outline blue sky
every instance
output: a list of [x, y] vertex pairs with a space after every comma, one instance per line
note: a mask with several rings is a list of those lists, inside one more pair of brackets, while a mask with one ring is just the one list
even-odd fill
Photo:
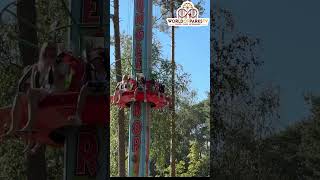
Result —
[[309, 114], [309, 110], [304, 101], [303, 94], [307, 92], [320, 93], [320, 80], [319, 76], [320, 60], [319, 46], [320, 38], [320, 25], [319, 21], [320, 13], [319, 9], [320, 5], [320, 1], [316, 0], [300, 1], [302, 0], [266, 0], [262, 1], [246, 0], [221, 0], [221, 4], [226, 8], [232, 10], [235, 19], [237, 30], [262, 39], [262, 45], [263, 51], [261, 55], [262, 59], [265, 63], [262, 70], [257, 74], [258, 80], [267, 83], [272, 83], [280, 86], [280, 113], [282, 125], [287, 125], [301, 119]]
[[[0, 11], [2, 11], [4, 7], [8, 5], [10, 3], [14, 2], [14, 0], [0, 0]], [[9, 17], [11, 19], [9, 20], [14, 19], [16, 18], [13, 17], [7, 12], [2, 12], [3, 14], [2, 13], [1, 17], [3, 21], [7, 22], [6, 19], [7, 21]], [[11, 11], [13, 7], [16, 7], [12, 5], [9, 7], [11, 7], [10, 9]]]
[[[191, 76], [191, 88], [197, 91], [198, 95], [198, 100], [206, 99], [207, 95], [206, 92], [209, 92], [210, 84], [210, 64], [209, 60], [210, 56], [210, 43], [209, 39], [210, 35], [210, 27], [208, 26], [206, 27], [184, 27], [176, 28], [176, 63], [181, 64], [183, 67], [185, 72], [189, 73]], [[124, 32], [128, 34], [132, 34], [133, 22], [133, 0], [120, 0], [120, 26], [121, 32]], [[170, 59], [171, 45], [171, 41], [169, 35], [164, 33], [154, 31], [157, 38], [161, 43], [163, 47], [162, 52], [163, 56]], [[209, 18], [210, 6], [210, 1], [205, 1], [205, 11], [202, 17]], [[153, 9], [153, 15], [159, 17], [160, 13], [159, 8], [155, 7]], [[114, 62], [114, 49], [115, 48], [111, 47], [111, 63]], [[111, 36], [113, 33], [113, 26], [111, 23]], [[113, 13], [113, 8], [111, 5], [111, 13]], [[198, 0], [193, 0], [194, 3], [198, 2]]]

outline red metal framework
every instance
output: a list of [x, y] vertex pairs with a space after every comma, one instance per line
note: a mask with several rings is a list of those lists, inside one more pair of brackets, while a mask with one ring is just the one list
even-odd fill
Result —
[[[58, 63], [64, 63], [70, 65], [74, 72], [75, 72], [73, 80], [71, 82], [69, 90], [65, 92], [54, 92], [48, 95], [38, 103], [38, 108], [36, 115], [35, 123], [32, 129], [32, 136], [29, 131], [16, 131], [15, 135], [19, 136], [25, 139], [31, 139], [43, 144], [57, 146], [64, 145], [54, 141], [50, 135], [58, 129], [68, 126], [73, 125], [71, 118], [75, 115], [77, 107], [79, 95], [80, 95], [81, 81], [84, 76], [84, 71], [82, 67], [81, 61], [76, 59], [71, 53], [62, 53], [58, 59], [61, 58]], [[85, 104], [81, 113], [81, 124], [93, 126], [98, 125], [102, 126], [108, 123], [109, 120], [108, 115], [109, 103], [110, 105], [109, 97], [104, 92], [107, 87], [105, 82], [87, 81], [87, 86], [93, 94], [88, 94], [85, 98]], [[30, 87], [30, 83], [28, 80], [32, 74], [28, 73], [20, 80], [18, 89], [20, 96], [19, 106], [21, 107], [19, 126], [18, 129], [24, 128], [28, 121], [28, 94], [27, 92]], [[12, 117], [11, 115], [12, 107], [7, 107], [3, 108], [0, 108], [0, 135], [3, 135], [9, 128]], [[102, 92], [97, 94], [94, 92]]]
[[131, 78], [126, 81], [121, 81], [123, 82], [118, 83], [114, 94], [111, 98], [111, 102], [121, 108], [131, 107], [130, 106], [131, 102], [144, 102], [151, 103], [151, 108], [156, 109], [161, 109], [169, 105], [170, 99], [170, 98], [165, 95], [164, 89], [164, 85], [153, 80], [145, 81], [137, 81]]

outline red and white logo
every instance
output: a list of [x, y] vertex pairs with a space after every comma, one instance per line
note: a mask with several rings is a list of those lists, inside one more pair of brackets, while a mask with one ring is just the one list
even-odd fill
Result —
[[209, 20], [209, 18], [199, 18], [199, 12], [198, 10], [191, 1], [186, 1], [182, 3], [181, 7], [177, 9], [176, 13], [176, 17], [178, 18], [167, 18], [167, 22], [169, 26], [208, 26]]

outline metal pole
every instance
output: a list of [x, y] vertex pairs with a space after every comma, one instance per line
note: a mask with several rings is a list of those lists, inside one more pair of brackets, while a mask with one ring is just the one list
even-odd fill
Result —
[[[80, 127], [67, 127], [65, 131], [66, 138], [65, 141], [65, 154], [64, 163], [65, 167], [64, 172], [64, 180], [95, 180], [108, 179], [109, 169], [109, 156], [108, 158], [109, 150], [109, 124], [98, 125], [84, 125]], [[109, 20], [109, 12], [110, 0], [70, 0], [69, 8], [71, 9], [72, 25], [69, 34], [69, 46], [75, 56], [79, 56], [84, 47], [82, 34], [91, 35], [100, 31], [99, 26], [95, 29], [83, 27], [79, 27], [80, 22], [82, 22], [81, 17], [84, 4], [96, 3], [96, 6], [99, 6], [100, 18], [100, 22], [106, 22], [106, 27], [103, 28], [105, 32], [104, 36], [101, 37], [104, 43], [106, 55], [104, 60], [108, 61], [109, 59]], [[108, 62], [104, 64], [110, 64]], [[107, 99], [106, 97], [100, 97]], [[104, 118], [109, 118], [108, 116]]]
[[[106, 56], [105, 56], [107, 75], [107, 79], [110, 79], [110, 0], [103, 0], [103, 14], [104, 19], [101, 21], [106, 23], [105, 28], [105, 38], [104, 36], [105, 42], [105, 50]], [[111, 124], [107, 123], [104, 128], [105, 128], [105, 133], [104, 131], [105, 137], [101, 140], [103, 140], [102, 143], [104, 143], [104, 150], [102, 155], [102, 159], [104, 159], [103, 166], [103, 170], [102, 170], [105, 177], [100, 179], [110, 179], [110, 155], [109, 157], [110, 149], [110, 125]], [[108, 88], [106, 94], [108, 94], [107, 102], [109, 105], [110, 100], [109, 99], [110, 89]], [[108, 111], [107, 116], [106, 118], [110, 118], [110, 107], [106, 110]], [[108, 87], [110, 87], [110, 83], [109, 83], [107, 87]]]
[[[172, 26], [171, 39], [171, 48], [172, 74], [172, 79], [171, 77], [172, 82], [171, 86], [172, 94], [171, 99], [172, 97], [171, 109], [172, 111], [171, 118], [171, 177], [175, 177], [176, 175], [176, 164], [175, 162], [176, 158], [175, 154], [176, 150], [175, 135], [175, 131], [176, 127], [175, 122], [176, 117], [175, 116], [175, 65], [175, 26]], [[170, 9], [172, 18], [174, 18], [174, 2], [175, 1], [171, 0]]]
[[[77, 145], [77, 135], [80, 129], [76, 128], [68, 128], [65, 133], [64, 156], [64, 180], [74, 180], [75, 176], [76, 159]], [[76, 21], [76, 23], [74, 23], [72, 23], [72, 25], [69, 31], [68, 45], [72, 50], [74, 54], [74, 55], [78, 56], [80, 53], [80, 35], [79, 30], [76, 24], [77, 23], [79, 23], [80, 19], [81, 11], [80, 12], [81, 6], [81, 1], [74, 0], [70, 0], [69, 3], [69, 8], [71, 12], [72, 21]]]
[[[130, 107], [129, 138], [129, 148], [128, 177], [137, 176], [141, 177], [148, 176], [150, 171], [149, 164], [150, 135], [151, 116], [150, 113], [150, 103], [140, 102], [133, 102]], [[148, 0], [135, 0], [134, 9], [134, 20], [133, 43], [133, 55], [132, 62], [133, 66], [132, 71], [132, 77], [135, 78], [137, 77], [137, 73], [142, 73], [147, 81], [150, 79], [151, 65], [152, 32], [152, 1]]]
[[71, 9], [71, 19], [70, 23], [72, 23], [69, 39], [70, 40], [69, 45], [69, 46], [74, 54], [74, 55], [79, 56], [80, 54], [80, 29], [79, 24], [81, 16], [81, 6], [82, 0], [81, 1], [77, 0], [70, 0], [69, 8]]

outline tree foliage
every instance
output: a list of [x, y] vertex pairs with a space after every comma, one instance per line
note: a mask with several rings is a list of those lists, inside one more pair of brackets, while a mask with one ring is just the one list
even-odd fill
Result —
[[[23, 68], [23, 64], [21, 61], [18, 46], [18, 42], [24, 41], [18, 38], [18, 28], [15, 19], [10, 17], [8, 21], [3, 22], [0, 26], [0, 93], [0, 107], [4, 106], [11, 105], [16, 92], [18, 79], [20, 78]], [[27, 42], [23, 42], [36, 48], [41, 46], [42, 43], [51, 40], [55, 40], [60, 43], [66, 43], [67, 37], [66, 35], [67, 29], [63, 28], [56, 32], [52, 32], [53, 29], [51, 25], [58, 20], [60, 25], [59, 26], [67, 25], [67, 13], [64, 9], [60, 1], [56, 1], [36, 0], [37, 18], [37, 23], [31, 25], [37, 27], [37, 31], [39, 42], [39, 44], [30, 44]], [[1, 143], [0, 150], [1, 157], [0, 160], [0, 177], [4, 177], [9, 180], [24, 179], [26, 178], [25, 158], [23, 153], [24, 145], [23, 141], [16, 139], [7, 139]], [[63, 149], [60, 149], [48, 147], [46, 153], [47, 169], [48, 179], [61, 179], [63, 172]], [[64, 0], [67, 4], [68, 0]], [[10, 16], [7, 13], [6, 16]]]
[[[226, 10], [220, 10], [223, 21], [219, 22], [216, 18], [212, 25], [211, 50], [212, 55], [211, 64], [211, 94], [212, 102], [211, 116], [212, 120], [211, 135], [213, 144], [211, 151], [212, 166], [211, 168], [214, 179], [258, 179], [262, 180], [273, 179], [308, 180], [320, 178], [320, 137], [320, 98], [311, 94], [305, 97], [306, 102], [309, 104], [311, 113], [308, 117], [279, 131], [273, 130], [279, 117], [278, 113], [279, 103], [279, 88], [269, 85], [268, 87], [261, 83], [259, 84], [255, 78], [255, 73], [259, 68], [263, 66], [263, 62], [258, 58], [259, 51], [256, 50], [262, 45], [262, 41], [242, 33], [230, 31], [227, 37], [223, 42], [219, 43], [219, 37], [234, 25], [230, 11]], [[179, 169], [183, 169], [184, 162], [179, 162]], [[195, 146], [191, 152], [196, 152]], [[215, 16], [220, 17], [212, 13], [211, 17]], [[198, 156], [192, 156], [194, 159]]]
[[[246, 35], [246, 34], [233, 31], [234, 22], [229, 10], [220, 9], [220, 14], [214, 20], [212, 26], [211, 33], [214, 37], [210, 40], [212, 44], [211, 49], [212, 56], [211, 63], [211, 81], [212, 85], [211, 89], [212, 107], [211, 111], [212, 125], [210, 130], [213, 144], [211, 147], [212, 169], [213, 176], [217, 179], [241, 178], [242, 179], [260, 179], [265, 172], [262, 166], [262, 155], [264, 147], [260, 140], [273, 133], [273, 126], [278, 119], [279, 95], [279, 91], [277, 87], [258, 84], [255, 78], [255, 73], [263, 64], [258, 55], [261, 49], [261, 40], [257, 38]], [[228, 29], [230, 32], [226, 34]]]

